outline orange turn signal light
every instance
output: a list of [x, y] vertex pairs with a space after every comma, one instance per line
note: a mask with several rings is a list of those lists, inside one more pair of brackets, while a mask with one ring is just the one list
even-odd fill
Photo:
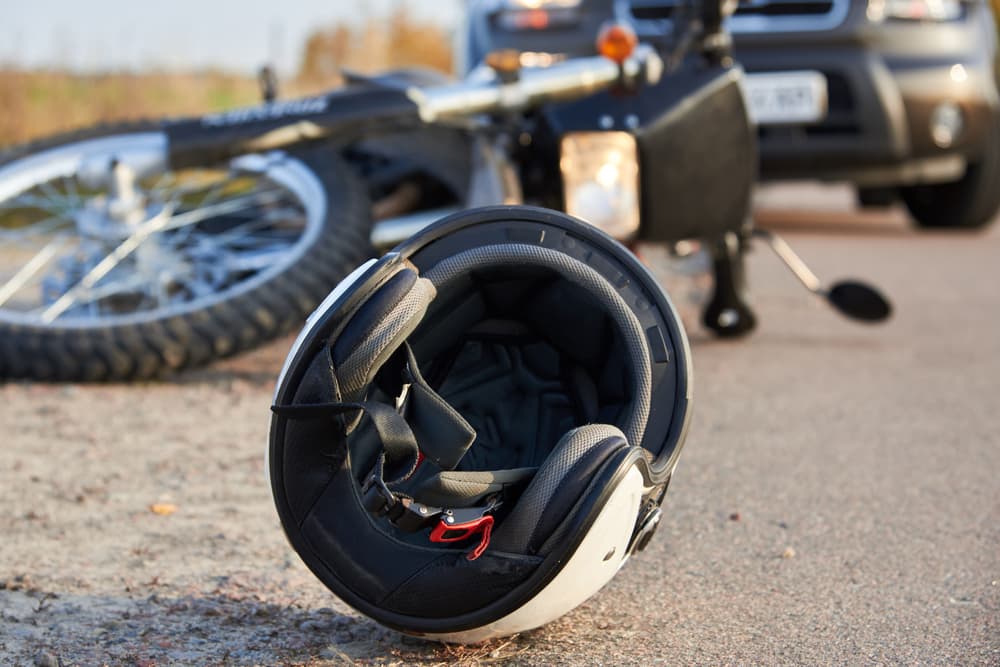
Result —
[[619, 64], [624, 63], [634, 52], [638, 44], [638, 38], [634, 31], [627, 25], [622, 23], [609, 23], [602, 28], [597, 39], [597, 49], [600, 54]]

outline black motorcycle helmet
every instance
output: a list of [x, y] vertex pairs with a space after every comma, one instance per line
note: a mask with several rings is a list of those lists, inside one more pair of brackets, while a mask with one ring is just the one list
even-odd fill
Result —
[[604, 586], [634, 550], [644, 547], [659, 519], [659, 507], [679, 456], [689, 416], [691, 368], [686, 338], [667, 296], [631, 252], [596, 229], [557, 212], [525, 207], [493, 207], [460, 213], [436, 223], [348, 277], [312, 315], [290, 353], [276, 388], [267, 467], [280, 520], [295, 551], [331, 590], [361, 613], [400, 631], [454, 641], [475, 641], [534, 628], [567, 612]]

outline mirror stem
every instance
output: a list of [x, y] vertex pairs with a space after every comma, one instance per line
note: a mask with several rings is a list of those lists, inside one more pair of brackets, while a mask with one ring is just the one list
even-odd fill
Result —
[[756, 227], [752, 232], [753, 236], [765, 239], [771, 248], [802, 284], [814, 294], [825, 295], [826, 293], [819, 278], [814, 274], [804, 262], [782, 238], [775, 233]]

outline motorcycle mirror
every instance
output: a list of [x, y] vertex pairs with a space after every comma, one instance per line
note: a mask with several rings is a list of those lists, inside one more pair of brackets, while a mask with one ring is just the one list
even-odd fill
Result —
[[258, 71], [258, 82], [262, 100], [265, 103], [272, 103], [278, 98], [278, 82], [276, 73], [273, 67], [269, 65], [263, 65]]
[[856, 281], [844, 281], [834, 284], [828, 289], [824, 287], [821, 281], [783, 239], [773, 232], [756, 227], [752, 232], [753, 236], [764, 239], [775, 253], [810, 292], [823, 298], [840, 313], [852, 319], [873, 323], [887, 320], [892, 312], [891, 304], [878, 290], [866, 284]]
[[857, 281], [843, 281], [833, 285], [825, 294], [827, 301], [842, 314], [853, 319], [868, 322], [880, 322], [888, 319], [892, 312], [892, 306], [885, 297], [873, 287]]

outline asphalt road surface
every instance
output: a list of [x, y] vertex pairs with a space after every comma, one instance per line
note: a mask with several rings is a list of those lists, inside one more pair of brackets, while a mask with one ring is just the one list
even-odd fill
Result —
[[675, 275], [662, 252], [649, 250], [646, 257], [670, 289], [691, 331], [695, 370], [696, 412], [657, 536], [602, 592], [560, 621], [520, 636], [471, 647], [450, 647], [402, 637], [352, 613], [305, 570], [283, 539], [265, 482], [262, 462], [272, 385], [290, 341], [162, 383], [133, 386], [58, 386], [9, 383], [0, 393], [0, 664], [54, 665], [279, 664], [553, 664], [592, 665], [853, 664], [1000, 665], [1000, 224], [984, 234], [916, 233], [898, 211], [859, 215], [849, 211], [843, 192], [778, 190], [766, 193], [762, 224], [781, 231], [821, 276], [870, 278], [894, 299], [897, 314], [887, 326], [870, 327], [847, 323], [805, 292], [762, 246], [751, 258], [750, 280], [761, 327], [750, 339], [719, 343], [698, 328], [696, 304], [705, 282]]

